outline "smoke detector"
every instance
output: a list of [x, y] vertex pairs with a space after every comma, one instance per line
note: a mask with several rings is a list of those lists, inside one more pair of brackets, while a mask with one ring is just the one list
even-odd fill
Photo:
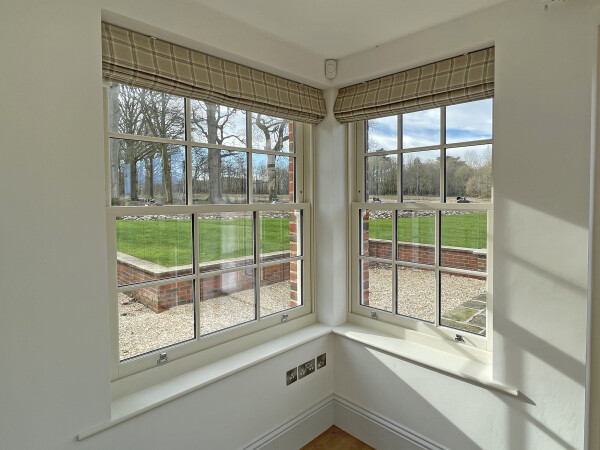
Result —
[[328, 59], [326, 60], [325, 61], [325, 74], [326, 78], [332, 80], [336, 77], [337, 73], [337, 60], [333, 59]]

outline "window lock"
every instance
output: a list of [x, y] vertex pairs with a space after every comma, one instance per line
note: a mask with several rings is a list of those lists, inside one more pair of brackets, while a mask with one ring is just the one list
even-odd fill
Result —
[[159, 359], [157, 361], [157, 365], [161, 365], [166, 363], [168, 362], [168, 358], [166, 353], [162, 353], [159, 355]]

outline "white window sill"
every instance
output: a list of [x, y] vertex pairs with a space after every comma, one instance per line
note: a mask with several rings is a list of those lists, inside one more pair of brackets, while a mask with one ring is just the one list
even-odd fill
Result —
[[220, 360], [160, 382], [156, 384], [113, 400], [111, 404], [111, 420], [77, 435], [77, 439], [82, 440], [115, 426], [143, 413], [186, 395], [207, 385], [218, 381], [259, 363], [331, 333], [331, 327], [318, 324], [314, 324], [269, 341]]
[[259, 363], [331, 333], [385, 352], [407, 361], [484, 388], [491, 389], [513, 396], [519, 397], [519, 390], [493, 381], [491, 364], [479, 361], [410, 341], [370, 327], [348, 323], [335, 327], [319, 324], [310, 325], [217, 361], [172, 377], [115, 399], [111, 403], [111, 416], [110, 420], [78, 435], [77, 440], [83, 440], [146, 412]]
[[494, 381], [492, 375], [492, 365], [469, 357], [465, 357], [408, 340], [377, 330], [368, 327], [347, 322], [343, 326], [333, 327], [332, 332], [337, 335], [382, 351], [412, 363], [484, 388], [491, 389], [513, 396], [519, 397], [519, 390]]

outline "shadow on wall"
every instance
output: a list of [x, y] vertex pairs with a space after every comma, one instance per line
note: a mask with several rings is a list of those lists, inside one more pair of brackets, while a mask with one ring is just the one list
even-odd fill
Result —
[[[549, 399], [551, 392], [532, 400], [525, 394], [515, 397], [458, 380], [446, 374], [435, 372], [381, 351], [339, 338], [335, 357], [353, 361], [361, 360], [360, 364], [335, 364], [343, 369], [343, 379], [338, 379], [343, 386], [339, 391], [343, 397], [367, 408], [371, 407], [383, 417], [428, 440], [447, 448], [474, 449], [505, 449], [552, 448], [573, 450], [577, 448], [566, 435], [579, 425], [570, 422], [578, 419], [567, 412], [564, 418], [556, 399]], [[572, 357], [549, 345], [522, 328], [512, 324], [510, 328], [511, 338], [524, 343], [521, 354], [530, 353], [546, 361], [562, 374], [579, 383], [586, 368]], [[524, 372], [523, 361], [512, 360], [511, 372]], [[573, 406], [566, 406], [565, 411], [571, 411]], [[475, 430], [478, 437], [476, 442], [473, 437]]]
[[583, 399], [575, 399], [568, 405], [563, 403], [564, 398], [556, 398], [559, 383], [553, 383], [551, 378], [558, 379], [562, 385], [561, 378], [568, 377], [574, 385], [585, 386], [586, 366], [570, 355], [550, 344], [530, 331], [512, 322], [507, 321], [495, 326], [495, 333], [503, 335], [510, 348], [505, 364], [508, 369], [507, 375], [515, 385], [522, 389], [525, 383], [537, 385], [531, 376], [526, 374], [528, 362], [532, 357], [541, 361], [550, 368], [539, 381], [545, 384], [543, 393], [536, 392], [537, 404], [516, 403], [500, 393], [494, 395], [508, 406], [507, 422], [511, 448], [527, 448], [531, 438], [532, 430], [536, 429], [546, 437], [550, 448], [573, 450], [580, 448], [568, 442], [561, 434], [580, 428], [582, 433], [580, 437], [583, 443], [583, 429], [577, 416], [573, 415], [574, 402], [580, 401], [583, 406]]
[[[372, 407], [379, 415], [409, 431], [442, 448], [469, 450], [482, 449], [469, 436], [467, 431], [462, 430], [449, 419], [450, 415], [445, 414], [437, 408], [408, 384], [401, 375], [403, 371], [401, 365], [411, 364], [395, 357], [339, 337], [335, 351], [336, 359], [336, 371], [340, 368], [339, 359], [343, 358], [350, 362], [360, 358], [360, 364], [343, 364], [344, 369], [342, 382], [351, 393], [349, 395], [344, 388], [339, 392], [349, 400], [368, 409]], [[455, 409], [458, 405], [447, 406], [460, 416], [460, 409]], [[438, 443], [433, 442], [431, 430], [435, 430]], [[403, 416], [409, 418], [409, 424], [398, 418]], [[494, 427], [491, 423], [484, 426]], [[418, 367], [417, 370], [429, 370]], [[355, 380], [362, 380], [359, 384]], [[437, 377], [443, 375], [433, 374]]]

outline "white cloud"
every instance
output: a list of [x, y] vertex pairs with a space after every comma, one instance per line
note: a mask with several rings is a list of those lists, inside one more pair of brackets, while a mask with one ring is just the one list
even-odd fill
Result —
[[487, 99], [474, 102], [467, 103], [449, 106], [446, 109], [448, 137], [448, 142], [457, 142], [465, 140], [486, 139], [492, 137], [492, 99]]
[[389, 116], [368, 121], [369, 126], [368, 133], [368, 149], [374, 151], [381, 149], [386, 150], [394, 150], [398, 148], [397, 133], [397, 116]]

